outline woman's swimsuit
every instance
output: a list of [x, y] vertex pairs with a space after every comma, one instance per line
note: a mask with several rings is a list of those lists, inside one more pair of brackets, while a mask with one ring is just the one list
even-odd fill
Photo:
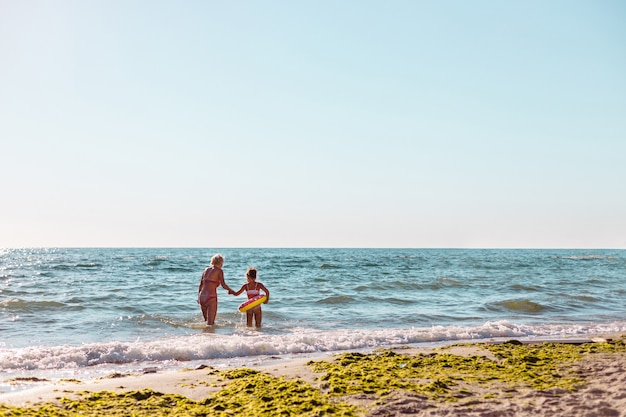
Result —
[[216, 288], [220, 285], [219, 281], [210, 280], [209, 277], [210, 273], [208, 273], [208, 267], [203, 274], [202, 279], [202, 289], [198, 296], [198, 301], [200, 305], [205, 305], [209, 300], [217, 298], [217, 295], [214, 295], [209, 292], [209, 285], [214, 284]]

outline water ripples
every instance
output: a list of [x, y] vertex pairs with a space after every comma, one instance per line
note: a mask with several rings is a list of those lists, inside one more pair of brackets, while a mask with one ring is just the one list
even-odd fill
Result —
[[[221, 252], [227, 257], [224, 269], [226, 282], [235, 289], [245, 282], [244, 274], [247, 266], [257, 266], [260, 279], [273, 293], [264, 315], [278, 332], [286, 332], [295, 324], [310, 328], [339, 329], [353, 326], [403, 328], [419, 325], [453, 325], [459, 322], [477, 324], [495, 320], [529, 320], [543, 322], [559, 320], [599, 320], [609, 316], [626, 319], [626, 309], [624, 305], [626, 258], [625, 251], [458, 250], [362, 249], [42, 249], [34, 250], [5, 250], [0, 258], [0, 323], [5, 323], [2, 334], [18, 343], [30, 343], [32, 333], [59, 334], [72, 343], [100, 339], [104, 333], [107, 338], [157, 337], [195, 332], [203, 322], [195, 300], [200, 275], [214, 253]], [[236, 308], [244, 299], [230, 296], [220, 289], [218, 319], [219, 323], [240, 323], [241, 317]], [[20, 323], [6, 328], [6, 323]], [[46, 321], [43, 326], [42, 311]]]

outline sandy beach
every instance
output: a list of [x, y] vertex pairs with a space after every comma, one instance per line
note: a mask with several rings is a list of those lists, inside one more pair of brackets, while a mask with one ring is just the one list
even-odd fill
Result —
[[8, 415], [268, 415], [441, 416], [626, 416], [626, 348], [624, 336], [611, 335], [590, 340], [526, 343], [517, 342], [461, 344], [429, 349], [401, 348], [380, 350], [368, 353], [353, 352], [336, 355], [255, 361], [242, 368], [217, 370], [207, 365], [200, 368], [138, 375], [114, 375], [91, 382], [71, 381], [20, 381], [18, 377], [13, 383], [33, 386], [13, 393], [0, 394], [0, 413]]

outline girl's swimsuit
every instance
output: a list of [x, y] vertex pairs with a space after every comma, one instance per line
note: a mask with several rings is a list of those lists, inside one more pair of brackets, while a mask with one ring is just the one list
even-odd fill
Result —
[[258, 296], [260, 293], [258, 289], [257, 288], [257, 284], [255, 281], [255, 288], [252, 290], [248, 289], [248, 287], [246, 288], [246, 292], [248, 299]]
[[[257, 284], [258, 283], [254, 282], [255, 288], [251, 290], [246, 287], [246, 292], [248, 299], [250, 299], [259, 295], [260, 295], [260, 291], [257, 288]], [[261, 306], [259, 305], [255, 307], [249, 310], [248, 309], [248, 313], [253, 313], [261, 310]]]

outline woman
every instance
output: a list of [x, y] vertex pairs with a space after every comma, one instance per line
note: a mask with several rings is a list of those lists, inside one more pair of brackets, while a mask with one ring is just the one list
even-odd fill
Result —
[[233, 293], [232, 289], [225, 283], [222, 268], [224, 261], [224, 257], [220, 254], [216, 254], [211, 259], [211, 266], [206, 268], [202, 275], [198, 291], [198, 302], [200, 305], [204, 319], [209, 326], [213, 326], [215, 319], [218, 305], [217, 292], [217, 287], [221, 285], [225, 289], [229, 291], [229, 295]]

